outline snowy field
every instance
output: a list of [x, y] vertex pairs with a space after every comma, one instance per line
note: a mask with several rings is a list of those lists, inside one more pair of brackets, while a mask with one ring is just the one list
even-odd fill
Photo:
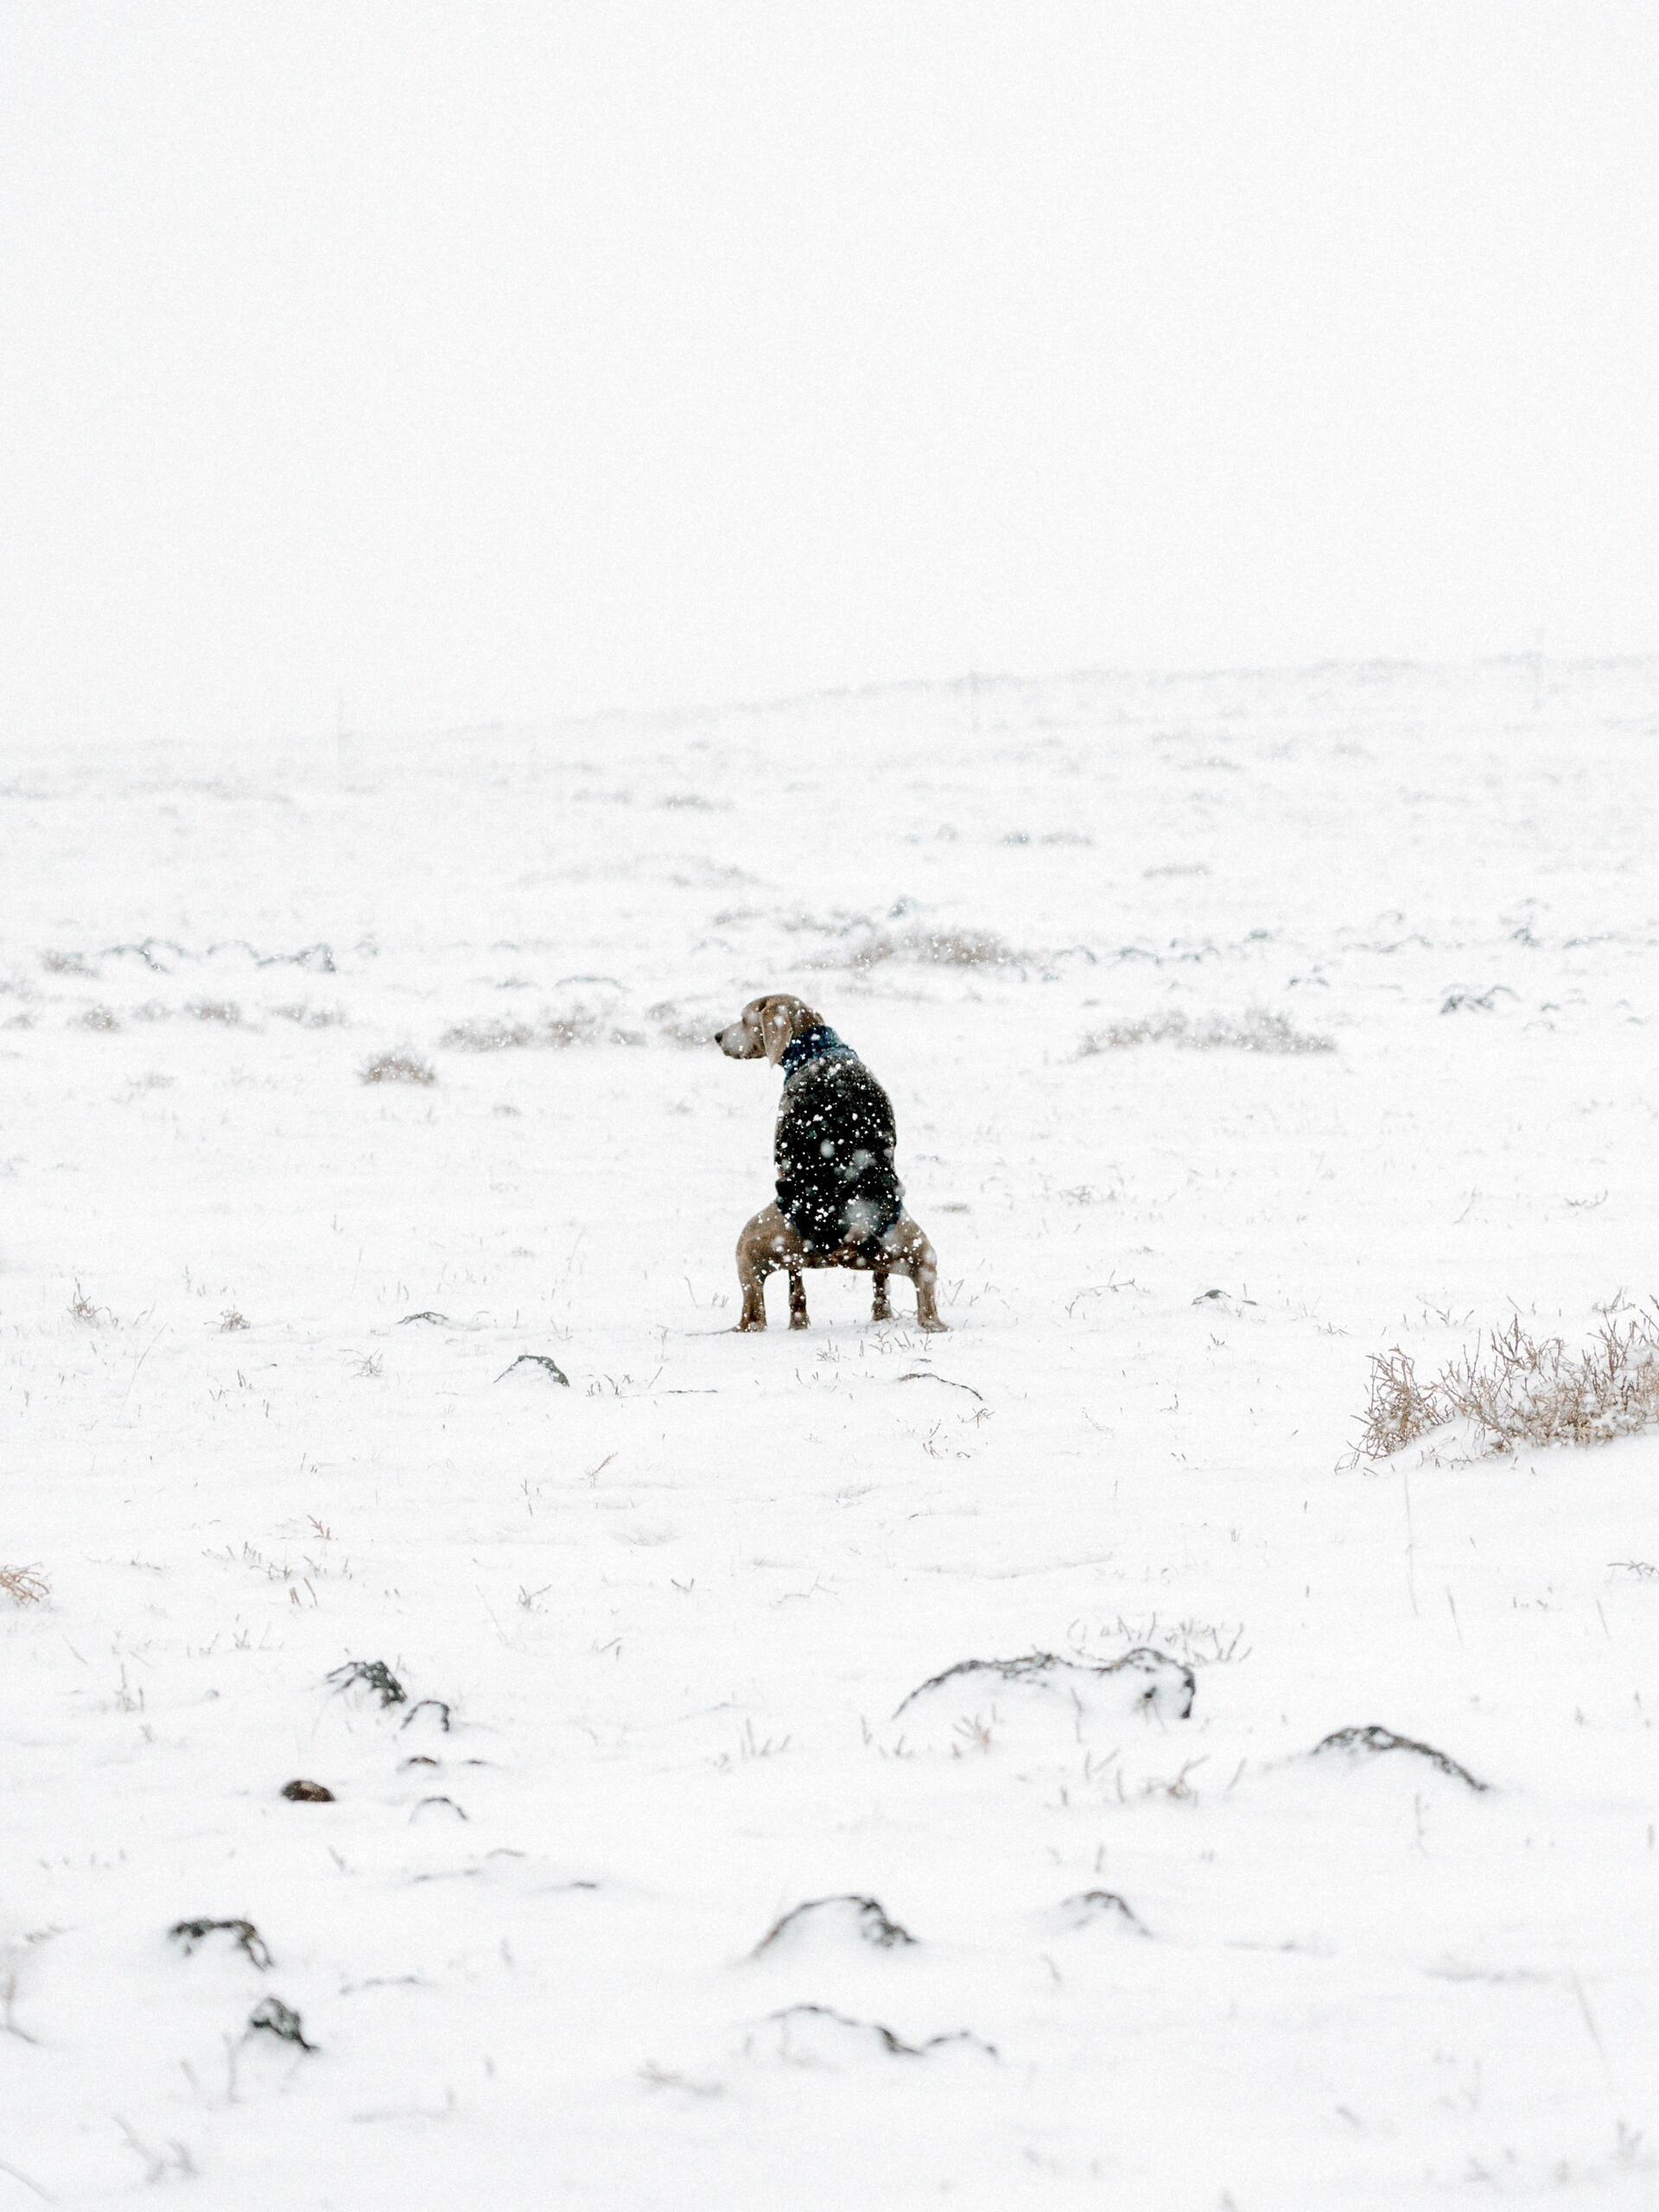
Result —
[[[1573, 1344], [1659, 1288], [1659, 664], [1485, 667], [924, 687], [691, 716], [234, 752], [10, 753], [0, 772], [0, 1369], [5, 1416], [0, 1563], [34, 1573], [0, 1608], [0, 2209], [123, 2202], [152, 2184], [226, 2212], [1056, 2206], [1169, 2212], [1659, 2201], [1659, 1438], [1472, 1459], [1444, 1433], [1379, 1466], [1348, 1462], [1373, 1354], [1399, 1344], [1429, 1370], [1513, 1314]], [[776, 1074], [722, 1060], [707, 1035], [762, 989], [798, 990], [857, 1046], [893, 1095], [910, 1206], [939, 1249], [946, 1336], [869, 1324], [868, 1278], [810, 1276], [810, 1330], [736, 1336], [735, 1234], [767, 1197]], [[1323, 1740], [1372, 1726], [1435, 1747], [1426, 1755]], [[388, 1053], [435, 1079], [365, 1082]]]

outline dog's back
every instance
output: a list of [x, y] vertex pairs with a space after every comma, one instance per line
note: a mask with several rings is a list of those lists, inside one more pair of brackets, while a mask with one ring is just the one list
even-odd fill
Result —
[[838, 1053], [809, 1059], [787, 1078], [780, 1102], [775, 1155], [779, 1206], [810, 1252], [864, 1248], [881, 1237], [903, 1216], [903, 1189], [894, 1166], [896, 1132], [893, 1107], [883, 1088], [861, 1061], [843, 1046]]

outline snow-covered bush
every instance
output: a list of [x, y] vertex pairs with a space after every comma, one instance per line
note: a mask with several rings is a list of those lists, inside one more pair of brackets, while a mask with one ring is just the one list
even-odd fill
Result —
[[1471, 1425], [1481, 1451], [1503, 1455], [1524, 1445], [1591, 1444], [1637, 1433], [1659, 1422], [1659, 1304], [1623, 1324], [1607, 1318], [1588, 1347], [1570, 1351], [1561, 1338], [1532, 1338], [1517, 1317], [1427, 1380], [1418, 1375], [1413, 1357], [1397, 1347], [1371, 1357], [1370, 1392], [1351, 1463], [1380, 1460], [1434, 1429], [1461, 1420]]

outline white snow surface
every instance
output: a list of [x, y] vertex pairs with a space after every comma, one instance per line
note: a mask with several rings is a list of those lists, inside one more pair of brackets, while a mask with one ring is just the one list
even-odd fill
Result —
[[[1431, 1367], [1512, 1313], [1572, 1341], [1658, 1287], [1659, 665], [1517, 663], [908, 688], [695, 715], [220, 752], [10, 749], [0, 791], [0, 1367], [5, 1420], [0, 1564], [35, 1567], [50, 1594], [0, 1606], [0, 2209], [124, 2202], [150, 2185], [228, 2209], [1087, 2207], [1124, 2212], [1659, 2200], [1658, 1438], [1484, 1459], [1442, 1437], [1380, 1466], [1347, 1466], [1371, 1353], [1397, 1344]], [[939, 1249], [946, 1336], [869, 1323], [868, 1277], [809, 1275], [810, 1330], [736, 1335], [735, 1233], [768, 1196], [776, 1073], [721, 1056], [711, 1032], [770, 988], [809, 997], [889, 1087], [911, 1206]], [[1177, 1014], [1210, 1039], [1264, 1013], [1334, 1049], [1292, 1052], [1154, 1041], [1081, 1052], [1086, 1036]], [[1333, 1731], [1370, 1726], [1430, 1744], [1485, 1789], [1408, 1751], [1310, 1753]], [[406, 1700], [329, 1681], [349, 1662], [384, 1662]], [[251, 1921], [259, 1943], [169, 1937], [190, 1919]], [[365, 1084], [367, 1062], [403, 1049], [436, 1080]], [[313, 2050], [247, 2024], [276, 1999]], [[1189, 1667], [1193, 1704], [1135, 1694]]]

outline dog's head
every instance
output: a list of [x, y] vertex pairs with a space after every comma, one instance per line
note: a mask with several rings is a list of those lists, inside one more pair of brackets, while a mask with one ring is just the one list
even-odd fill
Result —
[[821, 1017], [798, 998], [787, 995], [771, 995], [751, 1001], [735, 1021], [715, 1034], [714, 1040], [728, 1057], [743, 1060], [764, 1058], [775, 1066], [780, 1064], [792, 1039], [821, 1024]]

